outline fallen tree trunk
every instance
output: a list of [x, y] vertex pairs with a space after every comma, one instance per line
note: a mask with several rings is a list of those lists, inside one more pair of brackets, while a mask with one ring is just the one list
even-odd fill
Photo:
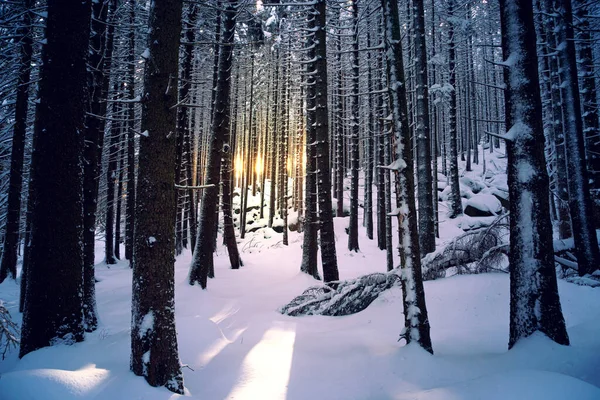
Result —
[[282, 314], [291, 316], [310, 315], [343, 316], [357, 313], [365, 309], [384, 291], [396, 285], [400, 286], [400, 277], [393, 271], [387, 273], [376, 273], [362, 276], [352, 280], [330, 282], [322, 286], [312, 286], [279, 310]]
[[457, 273], [482, 273], [496, 271], [508, 272], [502, 266], [502, 262], [508, 254], [509, 249], [508, 242], [508, 222], [505, 215], [499, 218], [488, 227], [472, 230], [456, 238], [443, 249], [427, 255], [423, 260], [423, 276], [425, 280], [433, 280], [445, 276], [448, 269], [457, 267]]

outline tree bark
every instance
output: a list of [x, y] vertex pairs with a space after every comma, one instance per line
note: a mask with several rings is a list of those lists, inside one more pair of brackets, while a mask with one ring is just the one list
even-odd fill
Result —
[[176, 208], [175, 169], [176, 133], [177, 116], [176, 112], [179, 45], [181, 30], [182, 0], [155, 0], [150, 8], [148, 44], [149, 52], [144, 77], [144, 91], [142, 107], [142, 131], [148, 133], [140, 137], [139, 170], [140, 185], [136, 200], [132, 290], [131, 370], [138, 376], [143, 376], [151, 386], [164, 386], [172, 392], [183, 394], [183, 380], [178, 353], [175, 323], [174, 286], [175, 233], [174, 228]]
[[435, 250], [434, 207], [433, 209], [432, 186], [431, 148], [429, 112], [428, 74], [423, 0], [413, 0], [414, 36], [416, 80], [416, 125], [415, 132], [418, 157], [417, 161], [418, 187], [417, 186], [419, 208], [418, 212], [420, 251], [422, 256]]
[[123, 179], [125, 170], [125, 151], [124, 146], [120, 148], [118, 157], [119, 163], [118, 168], [117, 189], [115, 213], [114, 247], [115, 258], [119, 260], [121, 259], [120, 251], [121, 237], [122, 204], [123, 191], [124, 185]]
[[419, 240], [414, 192], [414, 180], [413, 163], [407, 106], [399, 20], [398, 15], [398, 5], [396, 0], [382, 0], [382, 6], [384, 15], [386, 48], [387, 73], [389, 81], [389, 93], [391, 104], [393, 130], [396, 142], [395, 151], [398, 181], [396, 194], [403, 203], [402, 218], [399, 218], [399, 234], [401, 259], [404, 261], [401, 266], [405, 326], [401, 336], [408, 343], [415, 342], [428, 352], [433, 353], [430, 335], [430, 328], [424, 294], [419, 247]]
[[350, 194], [350, 213], [349, 224], [348, 247], [349, 251], [359, 252], [358, 233], [358, 207], [359, 153], [359, 126], [360, 122], [359, 107], [359, 61], [358, 38], [358, 6], [356, 1], [352, 1], [351, 9], [352, 17], [353, 34], [352, 53], [352, 83], [351, 87], [352, 97], [352, 107], [350, 116], [351, 124], [350, 130], [351, 134], [350, 141], [351, 183]]
[[[182, 64], [182, 70], [181, 74], [182, 80], [179, 91], [179, 102], [192, 103], [192, 87], [193, 55], [196, 25], [198, 10], [198, 6], [194, 4], [190, 4], [184, 34], [187, 42], [183, 49], [184, 58]], [[192, 118], [192, 113], [189, 107], [184, 106], [179, 108], [178, 113], [178, 134], [183, 136], [183, 163], [185, 167], [185, 184], [188, 186], [194, 186], [192, 174], [192, 139], [193, 133], [190, 127], [190, 121]], [[196, 203], [194, 189], [190, 189], [184, 192], [187, 198], [184, 207], [184, 225], [189, 225], [190, 247], [193, 251], [197, 232], [196, 227]], [[187, 246], [187, 233], [182, 240], [184, 246]]]
[[229, 133], [231, 76], [231, 69], [233, 53], [232, 45], [235, 33], [236, 15], [236, 0], [227, 3], [224, 13], [224, 25], [221, 49], [219, 59], [219, 70], [216, 89], [216, 93], [211, 136], [208, 149], [208, 159], [205, 185], [216, 185], [204, 190], [202, 196], [201, 213], [195, 252], [190, 269], [189, 282], [192, 286], [198, 282], [202, 288], [206, 289], [209, 271], [214, 269], [213, 250], [214, 252], [216, 214], [218, 203], [218, 194], [223, 142]]
[[454, 19], [454, 9], [455, 5], [454, 0], [448, 0], [448, 41], [449, 47], [448, 51], [449, 69], [449, 84], [453, 87], [450, 93], [449, 106], [449, 145], [450, 149], [449, 162], [449, 184], [451, 185], [449, 218], [455, 218], [463, 213], [459, 182], [458, 169], [457, 129], [457, 123], [456, 102], [457, 98], [456, 85], [456, 46], [453, 17]]
[[575, 254], [577, 258], [579, 276], [594, 272], [600, 265], [600, 255], [593, 218], [593, 205], [590, 193], [590, 187], [585, 155], [585, 142], [578, 81], [571, 0], [556, 0], [560, 16], [557, 22], [558, 50], [561, 67], [559, 71], [564, 98], [563, 107], [563, 114], [565, 118], [565, 147], [567, 167], [567, 178], [573, 235], [575, 244]]
[[[23, 167], [30, 82], [32, 53], [32, 44], [31, 31], [32, 19], [30, 10], [33, 5], [33, 0], [23, 0], [23, 21], [16, 34], [20, 37], [19, 58], [19, 67], [16, 91], [16, 97], [14, 123], [11, 152], [10, 173], [6, 215], [6, 221], [3, 251], [0, 263], [0, 284], [10, 275], [11, 279], [16, 279], [17, 254], [19, 245], [19, 233], [21, 210], [21, 199]], [[22, 280], [24, 280], [24, 274], [22, 274]]]
[[339, 277], [335, 244], [335, 237], [331, 196], [331, 175], [329, 161], [329, 136], [327, 90], [327, 66], [326, 43], [326, 0], [316, 0], [314, 5], [315, 17], [315, 26], [314, 41], [316, 60], [310, 63], [315, 75], [315, 112], [316, 138], [317, 179], [319, 210], [321, 257], [325, 282], [338, 281]]
[[592, 11], [589, 3], [582, 0], [574, 0], [575, 8], [575, 22], [577, 30], [577, 41], [579, 52], [578, 62], [580, 81], [580, 90], [586, 153], [590, 192], [593, 204], [593, 219], [595, 228], [600, 228], [600, 141], [597, 137], [600, 133], [600, 113], [598, 109], [596, 75], [597, 71], [594, 62], [592, 29], [589, 15]]
[[[364, 210], [363, 221], [366, 231], [367, 238], [373, 241], [373, 231], [374, 227], [373, 218], [373, 190], [374, 146], [375, 120], [376, 109], [374, 111], [374, 95], [370, 93], [367, 98], [368, 120], [367, 126], [365, 129], [366, 134], [364, 170], [365, 176], [364, 201]], [[367, 52], [367, 76], [368, 92], [374, 92], [373, 67], [371, 52]], [[367, 39], [367, 47], [372, 47], [372, 32], [369, 28]]]
[[25, 299], [20, 352], [20, 358], [34, 350], [60, 342], [71, 343], [83, 340], [84, 327], [82, 317], [83, 257], [83, 160], [85, 115], [87, 95], [86, 86], [86, 66], [90, 34], [91, 1], [81, 1], [64, 8], [63, 1], [51, 0], [47, 4], [47, 14], [46, 43], [43, 49], [36, 119], [34, 128], [35, 144], [32, 156], [31, 183], [34, 192], [31, 221], [31, 231], [30, 258], [27, 273], [27, 291]]
[[506, 87], [505, 106], [507, 132], [508, 178], [510, 200], [510, 322], [509, 349], [520, 340], [539, 330], [558, 343], [565, 344], [569, 342], [559, 300], [553, 256], [552, 231], [549, 216], [549, 186], [545, 160], [541, 101], [539, 89], [536, 43], [532, 4], [531, 0], [500, 0], [503, 57], [508, 63], [504, 73]]
[[[317, 188], [316, 133], [316, 100], [315, 93], [316, 93], [314, 76], [312, 73], [314, 66], [309, 65], [304, 75], [306, 78], [306, 139], [305, 143], [306, 147], [305, 205], [304, 209], [305, 213], [305, 218], [302, 251], [301, 271], [310, 275], [316, 279], [320, 279], [318, 271], [318, 245], [317, 240], [318, 234], [317, 195]], [[314, 29], [316, 25], [316, 19], [312, 13], [308, 13], [307, 18], [307, 30], [309, 31], [306, 43], [306, 58], [310, 60], [314, 59], [316, 55], [314, 44]]]
[[[565, 124], [562, 107], [562, 91], [559, 73], [560, 67], [560, 63], [558, 55], [554, 50], [557, 46], [555, 26], [555, 22], [554, 18], [545, 18], [545, 29], [547, 40], [547, 47], [550, 72], [551, 92], [550, 92], [552, 111], [552, 126], [555, 140], [554, 144], [555, 154], [554, 160], [556, 188], [555, 194], [555, 200], [557, 211], [559, 237], [562, 239], [572, 237], [571, 223], [568, 203], [569, 193], [568, 194], [565, 148], [564, 142], [565, 136]], [[551, 13], [553, 8], [551, 1], [543, 1], [544, 13]]]
[[[132, 102], [128, 104], [127, 139], [127, 192], [126, 215], [126, 235], [125, 258], [132, 261], [134, 234], [136, 194], [136, 171], [135, 140], [135, 103]], [[136, 12], [135, 8], [136, 0], [130, 0], [130, 25], [128, 36], [130, 52], [128, 56], [127, 83], [127, 91], [129, 100], [135, 98], [135, 18]]]

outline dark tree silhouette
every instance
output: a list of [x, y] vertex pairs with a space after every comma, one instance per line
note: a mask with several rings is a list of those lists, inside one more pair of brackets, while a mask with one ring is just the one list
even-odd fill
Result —
[[21, 357], [39, 348], [60, 342], [70, 343], [83, 340], [82, 298], [83, 270], [83, 172], [82, 157], [84, 145], [84, 125], [86, 106], [86, 66], [90, 34], [91, 0], [75, 2], [66, 8], [60, 0], [48, 0], [46, 44], [43, 48], [36, 119], [34, 129], [35, 145], [32, 156], [31, 180], [32, 190], [31, 237], [20, 352]]

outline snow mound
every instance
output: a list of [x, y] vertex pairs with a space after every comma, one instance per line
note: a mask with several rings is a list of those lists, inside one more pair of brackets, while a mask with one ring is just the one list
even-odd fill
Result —
[[[40, 399], [51, 400], [63, 400], [89, 398], [95, 396], [110, 376], [110, 370], [100, 369], [91, 364], [79, 370], [73, 371], [54, 369], [36, 369], [12, 372], [4, 374], [0, 380], [0, 393], [3, 400], [36, 400]], [[16, 397], [9, 397], [10, 393]]]
[[574, 399], [583, 400], [595, 400], [600, 399], [600, 389], [590, 384], [569, 376], [552, 372], [528, 370], [514, 370], [512, 371], [488, 375], [452, 386], [403, 394], [396, 398], [400, 400], [471, 400], [479, 399], [494, 400], [529, 400], [533, 399], [556, 400]]
[[507, 209], [509, 209], [510, 205], [509, 197], [509, 193], [505, 191], [501, 190], [496, 187], [492, 186], [483, 190], [480, 194], [488, 194], [492, 195], [498, 199], [503, 207]]
[[[472, 197], [474, 195], [472, 191], [468, 186], [460, 184], [459, 186], [460, 188], [460, 194], [461, 198], [464, 198], [468, 199]], [[448, 202], [450, 198], [451, 186], [447, 185], [442, 191], [439, 195], [439, 199], [442, 201]]]

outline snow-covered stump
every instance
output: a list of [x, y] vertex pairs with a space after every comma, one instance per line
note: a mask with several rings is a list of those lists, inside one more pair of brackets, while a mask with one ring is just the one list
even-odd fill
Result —
[[383, 292], [400, 283], [400, 277], [394, 272], [388, 273], [376, 273], [362, 276], [351, 280], [330, 282], [322, 286], [314, 286], [307, 289], [279, 310], [282, 314], [291, 316], [312, 315], [341, 316], [354, 314], [364, 310]]

